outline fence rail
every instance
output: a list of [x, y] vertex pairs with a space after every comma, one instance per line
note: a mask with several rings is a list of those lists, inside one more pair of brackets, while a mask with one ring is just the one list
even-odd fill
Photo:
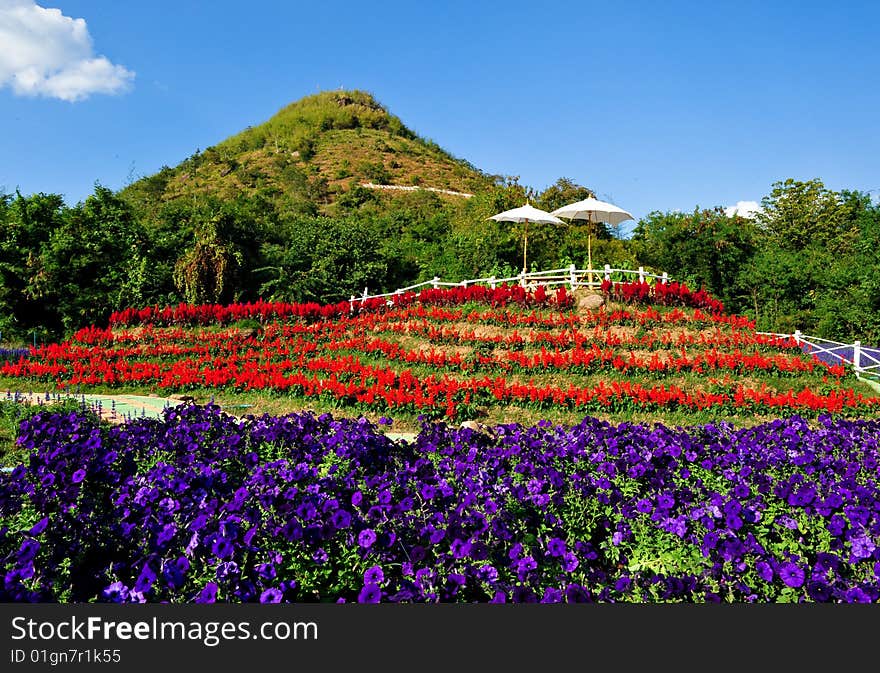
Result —
[[852, 366], [857, 376], [866, 374], [872, 377], [880, 377], [880, 349], [872, 348], [863, 346], [859, 340], [849, 343], [844, 343], [804, 334], [797, 330], [792, 334], [783, 334], [768, 332], [757, 332], [759, 334], [784, 338], [793, 338], [805, 353], [813, 354], [829, 364], [842, 364]]
[[367, 287], [361, 296], [350, 295], [350, 311], [354, 310], [356, 302], [363, 303], [370, 299], [390, 297], [429, 286], [435, 289], [443, 287], [466, 287], [478, 284], [489, 285], [493, 290], [499, 285], [515, 282], [524, 287], [542, 285], [547, 287], [557, 285], [568, 285], [571, 292], [580, 287], [598, 288], [604, 280], [612, 280], [612, 275], [637, 277], [642, 283], [650, 279], [666, 284], [671, 280], [666, 272], [656, 274], [648, 272], [641, 266], [636, 270], [614, 268], [606, 264], [602, 269], [579, 269], [573, 264], [566, 268], [556, 269], [527, 273], [521, 273], [515, 276], [504, 278], [489, 277], [452, 282], [442, 281], [439, 277], [387, 293], [371, 295]]

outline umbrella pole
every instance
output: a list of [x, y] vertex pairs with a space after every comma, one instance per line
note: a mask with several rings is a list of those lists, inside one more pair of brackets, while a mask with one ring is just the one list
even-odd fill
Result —
[[[528, 231], [527, 229], [528, 221], [527, 219], [525, 222], [524, 240], [523, 259], [523, 274], [525, 275], [527, 271], [527, 251]], [[525, 278], [523, 278], [523, 284], [525, 284]]]
[[591, 238], [592, 224], [590, 221], [588, 224], [588, 266], [589, 270], [588, 275], [588, 282], [590, 287], [592, 288], [593, 279], [592, 268], [591, 245]]

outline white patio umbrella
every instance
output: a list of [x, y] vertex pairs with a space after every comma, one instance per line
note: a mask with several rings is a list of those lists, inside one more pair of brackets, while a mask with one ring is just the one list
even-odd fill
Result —
[[[588, 266], [592, 271], [591, 242], [592, 224], [602, 222], [617, 225], [626, 220], [635, 219], [631, 214], [615, 205], [589, 197], [589, 198], [566, 205], [554, 210], [551, 214], [558, 217], [563, 217], [572, 220], [585, 220], [589, 223], [588, 232]], [[590, 282], [592, 282], [592, 274], [590, 274]]]
[[527, 273], [527, 256], [528, 222], [535, 222], [542, 223], [565, 224], [562, 220], [552, 214], [534, 207], [527, 203], [523, 206], [502, 212], [487, 218], [497, 221], [505, 221], [525, 224], [523, 251], [523, 273]]

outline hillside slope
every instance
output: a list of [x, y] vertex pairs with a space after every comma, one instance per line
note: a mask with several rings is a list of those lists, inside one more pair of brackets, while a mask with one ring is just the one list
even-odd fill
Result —
[[124, 188], [119, 194], [134, 205], [150, 210], [168, 201], [200, 194], [212, 194], [224, 199], [259, 193], [272, 200], [305, 201], [324, 211], [342, 194], [355, 185], [366, 183], [415, 186], [469, 193], [490, 187], [495, 180], [465, 161], [452, 156], [433, 142], [420, 138], [367, 92], [341, 90], [314, 94], [288, 105], [264, 123], [251, 127], [195, 154], [174, 167], [167, 167]]

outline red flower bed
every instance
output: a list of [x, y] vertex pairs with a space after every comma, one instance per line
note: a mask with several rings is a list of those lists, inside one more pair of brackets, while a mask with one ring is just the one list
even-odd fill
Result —
[[723, 313], [724, 309], [723, 302], [712, 297], [703, 289], [696, 291], [691, 290], [686, 284], [675, 282], [650, 284], [646, 282], [637, 281], [629, 282], [613, 282], [605, 279], [600, 287], [604, 295], [611, 300], [623, 303], [651, 303], [666, 306], [680, 306], [707, 309], [715, 313]]
[[417, 303], [444, 306], [459, 305], [471, 302], [482, 302], [499, 308], [513, 303], [522, 307], [535, 306], [566, 308], [573, 305], [574, 297], [562, 286], [549, 295], [543, 285], [531, 292], [518, 285], [504, 285], [494, 288], [478, 285], [441, 289], [425, 289], [418, 292], [406, 292], [392, 295], [388, 298], [355, 299], [334, 304], [267, 302], [262, 300], [226, 305], [190, 305], [182, 303], [175, 307], [148, 307], [118, 311], [111, 314], [109, 321], [111, 327], [142, 325], [223, 325], [246, 319], [254, 319], [264, 322], [276, 320], [303, 319], [308, 321], [334, 319], [354, 313], [385, 311], [389, 306], [401, 307]]

